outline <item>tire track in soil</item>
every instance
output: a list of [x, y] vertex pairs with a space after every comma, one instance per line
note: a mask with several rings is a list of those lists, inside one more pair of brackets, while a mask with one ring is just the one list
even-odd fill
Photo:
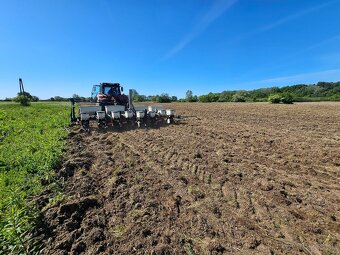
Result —
[[[254, 215], [255, 213], [255, 209], [253, 205], [251, 200], [249, 191], [246, 191], [241, 189], [238, 194], [235, 189], [240, 189], [234, 187], [233, 190], [236, 208], [240, 210], [240, 203], [242, 204], [242, 208], [246, 208], [246, 210], [252, 211]], [[153, 143], [144, 143], [143, 141], [139, 141], [134, 137], [131, 139], [138, 142], [133, 143], [136, 144], [143, 144], [143, 147], [149, 149], [146, 151], [151, 151], [152, 153], [156, 152], [155, 155], [160, 155], [156, 149], [154, 148], [163, 148], [162, 151], [171, 151], [171, 149], [169, 150], [164, 150], [164, 146], [159, 146], [162, 145], [157, 143], [153, 145], [151, 144]], [[211, 173], [209, 179], [208, 177], [208, 181], [205, 181], [205, 178], [199, 178], [199, 183], [195, 183], [195, 185], [200, 186], [198, 187], [206, 186], [208, 187], [204, 189], [206, 190], [210, 190], [212, 188], [210, 184], [211, 184]], [[144, 152], [145, 154], [146, 150], [142, 148], [138, 148], [138, 146], [129, 144], [131, 145], [128, 146], [132, 147], [136, 147], [138, 149], [133, 149], [136, 151], [140, 150]], [[179, 177], [175, 175], [177, 174], [173, 174], [173, 176], [169, 176], [170, 180], [175, 180]], [[180, 165], [176, 167], [183, 170], [187, 170], [186, 168]], [[188, 176], [190, 177], [185, 178], [187, 183], [191, 179], [192, 179], [193, 176]], [[147, 157], [152, 159], [152, 155], [146, 155]], [[162, 155], [161, 155], [160, 159], [164, 158], [166, 159], [167, 158]], [[166, 141], [161, 143], [164, 144], [170, 144]], [[259, 241], [253, 240], [252, 239], [252, 243], [255, 243]], [[221, 212], [219, 210], [218, 213], [220, 217]], [[155, 140], [150, 140], [152, 141], [157, 141], [155, 142], [159, 141], [157, 139]], [[216, 208], [221, 208], [221, 206], [216, 206]], [[179, 160], [177, 161], [183, 162], [183, 160]], [[181, 193], [185, 193], [189, 192], [185, 191]], [[190, 147], [196, 147], [191, 145]], [[209, 215], [212, 212], [208, 212]], [[220, 224], [216, 224], [217, 227]], [[251, 247], [254, 244], [250, 244]], [[164, 161], [163, 164], [161, 165], [164, 165]], [[238, 201], [241, 200], [241, 202]], [[222, 237], [225, 238], [225, 236]], [[177, 172], [172, 172], [175, 173]], [[208, 184], [210, 185], [205, 185]]]
[[[249, 125], [231, 126], [249, 115], [233, 115], [217, 120], [215, 126], [211, 126], [210, 105], [208, 111], [200, 110], [200, 114], [207, 118], [198, 120], [184, 120], [183, 124], [157, 129], [128, 131], [120, 133], [98, 132], [94, 131], [89, 134], [77, 134], [71, 140], [70, 158], [59, 173], [67, 172], [73, 164], [73, 174], [66, 175], [65, 193], [68, 197], [43, 212], [44, 221], [51, 233], [45, 232], [46, 247], [43, 254], [295, 254], [299, 253], [312, 254], [337, 252], [339, 225], [336, 221], [339, 217], [336, 205], [339, 201], [337, 181], [338, 171], [327, 171], [326, 165], [334, 161], [323, 162], [319, 152], [309, 155], [318, 145], [299, 147], [307, 135], [289, 137], [285, 132], [272, 141], [271, 133], [279, 134], [272, 126], [269, 119], [258, 110], [253, 119], [265, 118], [268, 123], [268, 129], [263, 129], [264, 123], [251, 129]], [[193, 114], [196, 106], [179, 105], [179, 109]], [[323, 142], [337, 144], [336, 139], [328, 137]], [[294, 129], [295, 133], [305, 125], [303, 121]], [[334, 150], [327, 156], [333, 160]], [[312, 172], [313, 163], [318, 168]], [[304, 121], [313, 121], [307, 116]], [[312, 137], [318, 138], [318, 131]]]

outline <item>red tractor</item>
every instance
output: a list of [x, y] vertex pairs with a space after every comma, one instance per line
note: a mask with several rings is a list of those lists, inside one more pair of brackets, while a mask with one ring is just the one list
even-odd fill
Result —
[[[101, 83], [98, 85], [94, 85], [91, 93], [92, 101], [96, 103], [93, 104], [77, 102], [72, 98], [70, 99], [71, 103], [71, 113], [70, 115], [72, 124], [80, 124], [83, 130], [90, 131], [90, 121], [96, 120], [99, 128], [106, 128], [110, 126], [115, 127], [115, 126], [122, 127], [128, 123], [132, 125], [137, 124], [138, 127], [159, 124], [164, 121], [169, 124], [174, 123], [174, 118], [186, 118], [191, 116], [175, 116], [175, 110], [171, 109], [165, 109], [161, 106], [134, 106], [132, 101], [133, 93], [132, 89], [129, 90], [129, 96], [123, 94], [123, 87], [121, 87], [119, 83]], [[78, 103], [79, 111], [78, 115], [75, 114], [76, 103]]]
[[128, 108], [129, 101], [128, 96], [122, 94], [123, 90], [123, 86], [122, 88], [119, 83], [101, 83], [98, 85], [94, 85], [92, 91], [91, 96], [93, 101], [94, 101], [99, 105], [103, 107], [107, 105], [122, 105]]

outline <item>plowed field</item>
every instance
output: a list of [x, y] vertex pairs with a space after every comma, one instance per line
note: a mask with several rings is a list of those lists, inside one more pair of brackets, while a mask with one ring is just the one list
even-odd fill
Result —
[[[289, 105], [213, 103], [209, 104], [189, 103], [170, 104], [180, 115], [194, 115], [198, 118], [185, 119], [174, 125], [153, 129], [138, 129], [122, 132], [102, 132], [94, 130], [89, 133], [71, 133], [69, 140], [68, 156], [58, 174], [64, 181], [65, 199], [43, 211], [42, 218], [45, 226], [40, 229], [45, 247], [42, 254], [339, 254], [340, 222], [340, 103], [308, 103]], [[44, 201], [44, 194], [39, 200]]]

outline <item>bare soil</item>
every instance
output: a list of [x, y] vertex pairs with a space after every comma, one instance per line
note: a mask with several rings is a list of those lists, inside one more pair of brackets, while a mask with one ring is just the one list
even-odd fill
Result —
[[[272, 105], [265, 103], [219, 103], [213, 104], [179, 103], [168, 105], [182, 115], [194, 115], [198, 118], [184, 119], [174, 125], [153, 129], [139, 129], [122, 132], [102, 132], [95, 129], [89, 133], [71, 133], [69, 140], [68, 156], [58, 174], [64, 182], [65, 199], [43, 210], [42, 221], [45, 225], [40, 230], [45, 245], [42, 254], [246, 254], [340, 254], [340, 182], [340, 103], [308, 103], [289, 105]], [[40, 200], [44, 201], [44, 193]]]

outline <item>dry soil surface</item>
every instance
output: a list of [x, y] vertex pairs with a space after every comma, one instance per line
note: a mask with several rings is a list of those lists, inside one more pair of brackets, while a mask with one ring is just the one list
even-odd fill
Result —
[[[42, 219], [45, 225], [40, 231], [44, 241], [43, 254], [264, 254], [340, 254], [340, 218], [340, 103], [305, 103], [289, 105], [272, 105], [265, 103], [219, 103], [213, 104], [180, 103], [168, 105], [180, 114], [197, 116], [197, 118], [184, 119], [174, 125], [151, 129], [136, 129], [123, 132], [102, 131], [94, 130], [88, 133], [71, 133], [69, 140], [68, 156], [58, 174], [64, 182], [65, 196], [61, 201], [48, 206], [43, 210]], [[39, 200], [47, 201], [44, 193]]]

